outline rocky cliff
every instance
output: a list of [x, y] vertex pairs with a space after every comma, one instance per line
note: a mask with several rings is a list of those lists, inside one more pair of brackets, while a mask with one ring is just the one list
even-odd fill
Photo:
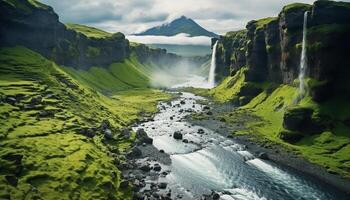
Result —
[[65, 25], [59, 22], [59, 18], [52, 8], [35, 1], [19, 0], [14, 1], [1, 1], [0, 6], [0, 42], [1, 46], [14, 46], [18, 45], [25, 46], [36, 51], [59, 64], [69, 66], [73, 66], [79, 68], [86, 68], [90, 66], [104, 66], [114, 62], [122, 61], [129, 54], [129, 45], [123, 34], [119, 33], [114, 34], [106, 38], [89, 38], [83, 34], [77, 32], [73, 30], [67, 29]]
[[152, 49], [144, 45], [138, 44], [130, 44], [122, 33], [117, 33], [111, 34], [94, 28], [81, 25], [71, 24], [66, 25], [61, 23], [58, 16], [51, 7], [40, 3], [36, 1], [20, 0], [11, 1], [5, 0], [0, 2], [0, 46], [5, 47], [20, 46], [24, 46], [37, 52], [49, 59], [54, 61], [58, 64], [81, 69], [87, 69], [93, 66], [108, 66], [112, 63], [120, 62], [134, 53], [137, 55], [141, 62], [152, 62], [159, 65], [165, 65], [182, 59], [182, 57], [168, 53], [164, 50], [160, 49]]
[[285, 6], [277, 17], [267, 18], [259, 20], [254, 20], [248, 23], [245, 30], [234, 32], [230, 32], [220, 38], [217, 53], [217, 62], [218, 68], [224, 71], [230, 70], [233, 76], [240, 68], [247, 66], [246, 81], [257, 82], [262, 82], [267, 81], [276, 83], [291, 84], [298, 78], [300, 57], [302, 44], [303, 16], [306, 11], [309, 11], [308, 19], [307, 48], [308, 69], [307, 74], [311, 79], [310, 83], [311, 91], [314, 100], [323, 101], [333, 94], [345, 94], [350, 92], [350, 83], [347, 77], [350, 73], [349, 67], [350, 61], [348, 57], [350, 50], [350, 7], [350, 3], [327, 1], [317, 1], [312, 5], [298, 3]]

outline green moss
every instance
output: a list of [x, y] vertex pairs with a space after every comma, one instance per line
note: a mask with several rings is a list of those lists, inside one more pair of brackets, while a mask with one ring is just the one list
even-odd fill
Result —
[[74, 30], [85, 35], [86, 36], [92, 38], [102, 38], [111, 37], [113, 34], [107, 32], [93, 27], [91, 27], [84, 25], [68, 23], [66, 26], [69, 29]]
[[150, 83], [150, 73], [149, 66], [142, 65], [137, 61], [136, 57], [132, 57], [123, 61], [122, 63], [117, 63], [111, 64], [108, 68], [94, 67], [87, 70], [78, 70], [73, 68], [67, 67], [63, 67], [63, 70], [82, 83], [94, 89], [104, 93], [111, 93], [123, 90], [135, 88], [145, 88], [149, 87]]
[[268, 24], [274, 21], [278, 20], [278, 18], [276, 17], [267, 17], [269, 18], [265, 18], [255, 21], [254, 24], [256, 25], [256, 29], [261, 29], [263, 28]]
[[[157, 90], [143, 89], [133, 91], [129, 90], [115, 93], [113, 97], [106, 96], [96, 91], [88, 84], [84, 80], [76, 79], [68, 74], [60, 67], [31, 50], [21, 47], [0, 49], [0, 97], [6, 96], [21, 97], [20, 101], [13, 105], [4, 102], [0, 103], [1, 118], [0, 123], [0, 162], [2, 163], [0, 171], [0, 198], [11, 199], [105, 199], [130, 199], [132, 192], [130, 188], [126, 190], [119, 190], [120, 172], [114, 163], [116, 160], [123, 159], [123, 155], [117, 154], [111, 157], [109, 152], [115, 147], [119, 148], [121, 152], [125, 152], [134, 139], [134, 135], [129, 138], [123, 138], [120, 129], [132, 123], [142, 114], [156, 111], [156, 102], [171, 97]], [[84, 128], [98, 128], [103, 121], [108, 119], [111, 124], [110, 128], [115, 136], [112, 147], [104, 141], [103, 133], [98, 129], [96, 129], [93, 139], [79, 134], [79, 129]], [[13, 186], [5, 179], [5, 175], [15, 175], [18, 180], [17, 187]], [[33, 107], [24, 108], [30, 104], [32, 98], [42, 96], [43, 100], [39, 102]], [[52, 115], [39, 115], [43, 111], [52, 113]], [[117, 67], [123, 67], [122, 62]], [[77, 77], [79, 72], [75, 71]]]
[[[233, 121], [244, 118], [244, 116], [251, 115], [258, 117], [258, 120], [248, 119], [238, 123], [245, 125], [245, 128], [235, 132], [235, 134], [250, 134], [257, 138], [257, 142], [268, 140], [268, 143], [276, 143], [282, 145], [288, 149], [298, 153], [312, 162], [325, 167], [331, 172], [340, 174], [346, 178], [350, 178], [350, 155], [350, 128], [341, 122], [350, 118], [350, 105], [348, 101], [344, 99], [336, 97], [320, 104], [313, 101], [308, 95], [297, 104], [295, 101], [298, 91], [296, 87], [285, 85], [281, 85], [270, 94], [266, 90], [258, 95], [246, 105], [241, 107], [230, 113], [227, 122]], [[321, 134], [311, 135], [307, 135], [300, 133], [294, 133], [283, 129], [283, 117], [287, 109], [296, 106], [314, 109], [313, 119], [319, 118], [321, 123], [326, 123], [329, 129]], [[303, 136], [300, 142], [293, 144], [287, 143], [280, 139], [280, 133], [287, 134], [301, 134]], [[313, 85], [324, 84], [315, 80], [308, 80], [309, 85]]]
[[209, 93], [214, 99], [215, 100], [219, 102], [225, 102], [230, 101], [235, 98], [244, 84], [245, 76], [244, 72], [246, 71], [246, 68], [242, 68], [232, 77], [228, 77], [223, 80], [220, 84], [209, 92]]
[[309, 10], [311, 7], [311, 5], [302, 3], [294, 3], [292, 4], [291, 4], [284, 6], [282, 11], [285, 12], [292, 12], [296, 10]]
[[235, 37], [244, 37], [246, 35], [247, 31], [245, 28], [244, 30], [234, 31], [227, 32], [225, 35], [225, 37], [232, 37], [230, 38]]

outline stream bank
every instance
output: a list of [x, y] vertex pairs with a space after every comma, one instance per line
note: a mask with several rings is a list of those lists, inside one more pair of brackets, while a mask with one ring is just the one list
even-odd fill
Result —
[[139, 124], [133, 128], [137, 133], [139, 140], [138, 145], [127, 155], [131, 160], [128, 167], [123, 171], [123, 178], [131, 181], [135, 188], [135, 199], [145, 199], [146, 195], [150, 199], [277, 199], [347, 199], [347, 195], [338, 189], [305, 174], [280, 164], [277, 158], [289, 158], [294, 155], [282, 153], [278, 156], [281, 149], [267, 148], [262, 148], [243, 137], [232, 137], [227, 134], [231, 133], [230, 126], [226, 126], [224, 122], [212, 119], [200, 120], [189, 120], [186, 116], [200, 112], [212, 116], [221, 110], [231, 109], [229, 107], [221, 108], [215, 105], [208, 106], [199, 103], [206, 99], [189, 93], [183, 93], [180, 98], [168, 103], [160, 103], [158, 107], [160, 112], [150, 121]]

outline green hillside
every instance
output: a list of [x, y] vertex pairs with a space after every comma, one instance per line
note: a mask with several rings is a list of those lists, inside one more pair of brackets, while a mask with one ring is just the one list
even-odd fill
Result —
[[[124, 199], [123, 194], [130, 198], [128, 189], [118, 189], [121, 181], [120, 172], [114, 163], [119, 162], [123, 163], [125, 159], [120, 153], [116, 154], [110, 152], [123, 152], [134, 138], [133, 134], [129, 135], [122, 135], [121, 130], [138, 118], [141, 113], [156, 112], [156, 102], [170, 97], [156, 90], [146, 89], [148, 77], [136, 67], [140, 64], [133, 59], [117, 64], [112, 64], [109, 69], [93, 68], [85, 72], [61, 67], [25, 47], [0, 48], [0, 117], [0, 160], [1, 164], [0, 173], [0, 199], [73, 199], [79, 197], [85, 199]], [[129, 77], [117, 76], [118, 72], [124, 75], [129, 66], [131, 74], [135, 75], [129, 84], [124, 81]], [[106, 138], [105, 134], [100, 128], [102, 124], [107, 124], [112, 133], [112, 138]], [[114, 95], [110, 97], [102, 94], [96, 90], [104, 91], [104, 87]], [[121, 92], [119, 87], [129, 89]], [[97, 78], [92, 78], [95, 72]]]
[[76, 79], [92, 88], [105, 93], [111, 93], [128, 89], [137, 88], [149, 88], [149, 74], [150, 72], [145, 65], [140, 64], [135, 57], [127, 59], [122, 63], [116, 63], [112, 64], [107, 68], [93, 67], [88, 70], [78, 70], [73, 68], [67, 67], [63, 67], [62, 69]]

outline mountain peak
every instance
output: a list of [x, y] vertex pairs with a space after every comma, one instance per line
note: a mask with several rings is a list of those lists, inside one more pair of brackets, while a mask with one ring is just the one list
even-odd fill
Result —
[[163, 24], [149, 29], [136, 35], [149, 35], [168, 36], [172, 36], [176, 35], [180, 33], [185, 33], [191, 36], [191, 37], [198, 36], [218, 37], [218, 35], [205, 29], [198, 24], [193, 20], [183, 15], [179, 17], [168, 23]]

